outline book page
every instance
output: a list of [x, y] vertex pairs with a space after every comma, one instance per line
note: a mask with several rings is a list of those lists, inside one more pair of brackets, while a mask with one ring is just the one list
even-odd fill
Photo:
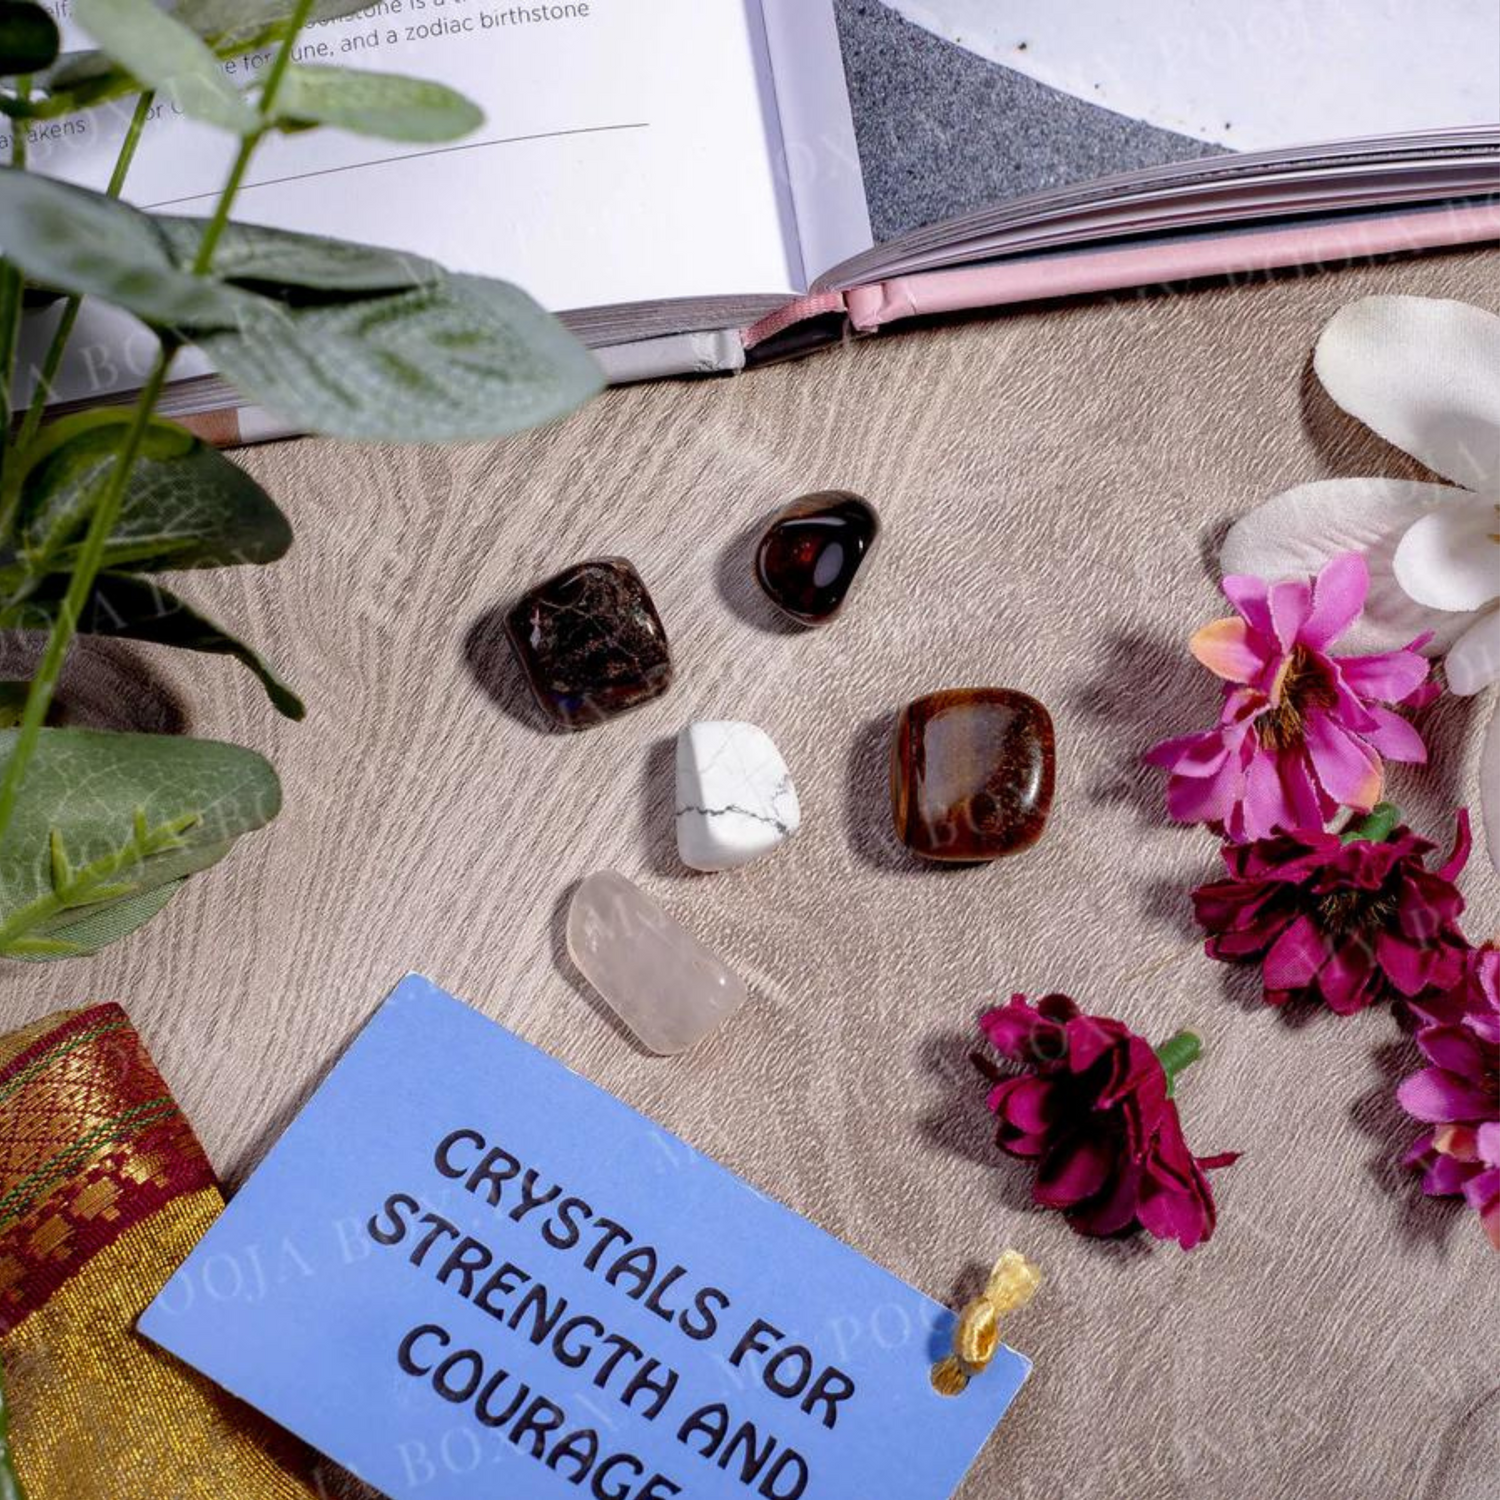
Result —
[[833, 0], [759, 0], [764, 19], [768, 59], [777, 105], [782, 167], [794, 205], [805, 281], [810, 284], [835, 265], [871, 247], [874, 241]]
[[[693, 297], [794, 294], [803, 289], [789, 192], [776, 165], [774, 102], [762, 94], [758, 0], [584, 0], [516, 6], [495, 0], [388, 0], [357, 16], [308, 28], [298, 48], [299, 60], [436, 78], [479, 102], [487, 121], [471, 139], [439, 148], [394, 144], [331, 130], [268, 139], [256, 158], [235, 212], [244, 221], [411, 250], [456, 269], [514, 280], [552, 310]], [[231, 163], [234, 141], [180, 117], [163, 101], [149, 126], [125, 198], [161, 212], [206, 217]], [[39, 171], [100, 187], [107, 181], [133, 100], [37, 127], [30, 162]], [[247, 86], [266, 70], [268, 53], [229, 63], [230, 78]], [[51, 0], [70, 48], [88, 45], [65, 0]]]

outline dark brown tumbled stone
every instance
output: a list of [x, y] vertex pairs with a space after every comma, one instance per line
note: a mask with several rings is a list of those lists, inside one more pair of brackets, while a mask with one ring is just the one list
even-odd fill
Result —
[[539, 705], [559, 725], [570, 730], [592, 727], [661, 695], [672, 684], [673, 668], [665, 629], [643, 580], [627, 559], [609, 558], [581, 563], [537, 586], [516, 604], [507, 617], [507, 633]]
[[891, 787], [897, 837], [915, 854], [927, 860], [955, 863], [987, 862], [1031, 846], [1041, 837], [1051, 808], [1055, 785], [1055, 741], [1051, 717], [1041, 703], [1023, 693], [983, 688], [940, 692], [912, 702], [899, 715], [892, 752]]
[[763, 590], [782, 611], [803, 624], [816, 625], [830, 621], [844, 605], [878, 541], [880, 526], [876, 511], [868, 502], [851, 492], [829, 491], [805, 496], [779, 513], [763, 536], [756, 553], [756, 575]]

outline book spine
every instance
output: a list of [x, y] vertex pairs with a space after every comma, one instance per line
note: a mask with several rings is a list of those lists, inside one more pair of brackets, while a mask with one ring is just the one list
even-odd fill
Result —
[[179, 418], [176, 422], [213, 447], [231, 449], [302, 436], [300, 428], [258, 407], [248, 406], [239, 408], [224, 408]]

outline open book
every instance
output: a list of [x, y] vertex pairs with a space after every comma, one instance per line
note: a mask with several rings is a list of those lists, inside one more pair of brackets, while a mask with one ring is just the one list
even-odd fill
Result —
[[[306, 58], [438, 78], [476, 99], [488, 119], [475, 138], [441, 149], [408, 149], [331, 131], [268, 141], [236, 208], [242, 220], [419, 252], [453, 268], [510, 279], [562, 316], [618, 380], [735, 369], [932, 313], [1212, 275], [1500, 238], [1500, 0], [1393, 0], [1355, 30], [1340, 0], [1265, 0], [1232, 11], [1191, 1], [897, 0], [387, 0], [364, 14], [311, 28], [300, 46]], [[230, 141], [159, 107], [124, 195], [155, 210], [205, 214], [230, 164]], [[88, 303], [54, 399], [65, 404], [129, 392], [151, 348], [126, 316]], [[106, 182], [129, 112], [115, 107], [39, 127], [29, 153], [36, 169], [98, 187]], [[178, 418], [232, 409], [234, 397], [203, 362], [184, 358], [162, 409]], [[961, 48], [902, 18], [937, 12], [974, 17], [975, 48]], [[218, 436], [249, 441], [285, 429], [247, 411]], [[265, 61], [251, 57], [227, 66], [244, 81]], [[69, 46], [87, 45], [57, 3]], [[41, 317], [28, 334], [35, 352], [48, 332]]]

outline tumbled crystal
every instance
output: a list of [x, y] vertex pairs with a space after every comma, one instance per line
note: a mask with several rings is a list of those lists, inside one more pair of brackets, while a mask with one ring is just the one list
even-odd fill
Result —
[[956, 863], [986, 862], [1031, 846], [1041, 837], [1051, 808], [1055, 784], [1055, 747], [1052, 720], [1042, 704], [1023, 693], [997, 689], [970, 689], [934, 693], [907, 706], [899, 715], [892, 752], [891, 783], [896, 832], [908, 849], [924, 859]]
[[831, 620], [846, 602], [865, 562], [873, 555], [880, 529], [877, 513], [867, 501], [850, 492], [832, 491], [807, 495], [780, 512], [761, 539], [756, 558], [757, 579], [765, 592], [782, 611], [802, 623], [817, 625]]
[[538, 703], [558, 725], [571, 730], [592, 727], [662, 694], [671, 686], [673, 668], [665, 629], [643, 580], [631, 563], [620, 557], [582, 562], [535, 587], [514, 606], [507, 617], [507, 632]]
[[747, 997], [745, 983], [648, 895], [623, 876], [608, 870], [584, 879], [571, 900], [567, 925], [567, 946], [574, 963], [645, 1048], [660, 1055], [677, 1055], [690, 1050], [737, 1010]]
[[680, 858], [691, 868], [709, 873], [740, 867], [773, 850], [797, 831], [800, 824], [799, 802], [788, 767], [770, 736], [753, 724], [729, 721], [702, 721], [689, 725], [678, 737], [676, 759], [676, 829]]

